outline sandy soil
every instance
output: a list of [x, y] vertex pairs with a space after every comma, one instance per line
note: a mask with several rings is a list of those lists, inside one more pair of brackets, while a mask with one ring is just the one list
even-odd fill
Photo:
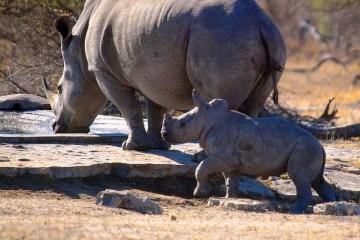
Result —
[[136, 190], [140, 194], [159, 202], [165, 211], [164, 215], [158, 216], [145, 215], [120, 209], [112, 209], [95, 205], [95, 192], [100, 189], [92, 189], [85, 182], [61, 182], [44, 184], [34, 181], [30, 184], [25, 180], [13, 182], [9, 180], [3, 180], [0, 186], [0, 239], [131, 239], [268, 239], [356, 239], [360, 239], [360, 217], [351, 217], [308, 215], [293, 216], [288, 214], [268, 213], [264, 214], [230, 210], [225, 210], [220, 207], [207, 207], [206, 201], [186, 199], [174, 196], [169, 196]]

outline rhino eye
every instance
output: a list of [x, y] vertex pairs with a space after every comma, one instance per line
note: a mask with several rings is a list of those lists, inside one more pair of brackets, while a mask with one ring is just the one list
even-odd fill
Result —
[[57, 88], [59, 94], [61, 95], [62, 93], [62, 86], [60, 84]]

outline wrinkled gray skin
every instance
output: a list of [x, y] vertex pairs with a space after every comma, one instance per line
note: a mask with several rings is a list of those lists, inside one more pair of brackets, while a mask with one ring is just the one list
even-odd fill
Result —
[[295, 184], [297, 192], [297, 200], [293, 208], [293, 213], [302, 213], [312, 201], [311, 186], [326, 201], [335, 201], [335, 193], [333, 189], [325, 180], [323, 176], [325, 160], [325, 152], [319, 141], [309, 133], [290, 122], [280, 118], [261, 118], [253, 119], [244, 114], [230, 110], [226, 100], [216, 99], [208, 103], [202, 100], [195, 92], [193, 96], [196, 107], [190, 111], [178, 117], [165, 116], [162, 132], [163, 137], [170, 143], [181, 143], [198, 140], [208, 156], [198, 166], [196, 170], [197, 187], [194, 192], [194, 196], [207, 196], [211, 190], [208, 180], [208, 175], [215, 172], [223, 172], [226, 182], [227, 197], [236, 195], [236, 177], [240, 175], [259, 176], [278, 176], [286, 172]]
[[[129, 137], [123, 145], [124, 149], [168, 148], [169, 144], [162, 140], [160, 133], [163, 116], [167, 109], [187, 110], [193, 107], [191, 93], [194, 88], [206, 99], [222, 98], [227, 100], [231, 108], [255, 116], [259, 113], [271, 91], [275, 88], [285, 64], [285, 49], [282, 36], [272, 22], [253, 0], [123, 0], [87, 0], [81, 15], [73, 29], [65, 17], [59, 19], [54, 23], [62, 38], [62, 53], [64, 61], [64, 72], [58, 84], [58, 93], [46, 89], [47, 95], [58, 118], [54, 126], [54, 132], [85, 132], [105, 103], [106, 99], [111, 100], [123, 114], [130, 129]], [[148, 100], [148, 118], [149, 130], [145, 132], [140, 106], [134, 94], [135, 90], [141, 92]]]
[[46, 99], [36, 95], [28, 94], [14, 94], [10, 95], [0, 96], [0, 110], [13, 111], [35, 110], [50, 110], [50, 105]]

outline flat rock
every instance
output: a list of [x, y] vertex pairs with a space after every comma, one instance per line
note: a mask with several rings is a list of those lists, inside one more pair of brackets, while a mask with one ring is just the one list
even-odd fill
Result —
[[337, 194], [340, 198], [341, 200], [345, 200], [349, 201], [350, 200], [360, 202], [360, 175], [333, 170], [325, 170], [325, 175], [330, 182], [334, 184], [337, 190]]
[[36, 95], [30, 94], [12, 94], [14, 95], [10, 95], [0, 96], [0, 110], [8, 110], [6, 111], [13, 110], [19, 111], [22, 110], [49, 110], [51, 109], [47, 99]]
[[163, 213], [163, 209], [161, 208], [159, 204], [145, 197], [142, 197], [129, 191], [119, 191], [107, 189], [98, 193], [97, 198], [96, 204], [103, 206], [118, 208], [123, 208], [128, 210], [135, 211], [140, 213], [147, 214], [159, 215]]
[[254, 212], [266, 212], [271, 211], [288, 212], [290, 209], [290, 205], [285, 203], [275, 202], [277, 201], [258, 200], [254, 200], [242, 198], [209, 198], [208, 202], [208, 206], [218, 206], [222, 207], [226, 209], [235, 210], [249, 211]]
[[99, 175], [112, 175], [127, 178], [133, 177], [150, 178], [157, 178], [175, 176], [180, 176], [193, 177], [196, 166], [196, 163], [192, 162], [192, 154], [198, 147], [193, 144], [186, 144], [174, 146], [170, 151], [158, 150], [153, 150], [145, 152], [133, 151], [123, 151], [120, 145], [88, 144], [0, 144], [1, 159], [0, 164], [0, 175], [11, 177], [26, 175], [46, 176], [53, 179], [70, 178], [78, 178], [89, 177]]
[[360, 205], [358, 204], [346, 202], [330, 202], [332, 203], [328, 203], [318, 204], [314, 206], [314, 214], [331, 215], [352, 216], [356, 215], [360, 215]]
[[238, 181], [237, 196], [244, 197], [248, 197], [256, 199], [274, 199], [276, 198], [276, 194], [264, 184], [263, 183], [251, 178], [243, 176], [239, 176], [237, 180]]

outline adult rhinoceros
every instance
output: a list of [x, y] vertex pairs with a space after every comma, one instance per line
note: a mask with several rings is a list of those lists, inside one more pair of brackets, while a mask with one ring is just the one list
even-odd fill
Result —
[[[45, 81], [43, 81], [57, 119], [54, 128], [55, 133], [68, 132], [87, 132], [89, 126], [109, 98], [123, 114], [130, 129], [130, 134], [122, 148], [141, 150], [152, 148], [169, 148], [168, 144], [162, 140], [160, 133], [162, 120], [166, 109], [186, 110], [193, 107], [192, 96], [193, 88], [205, 99], [221, 98], [227, 100], [231, 108], [253, 116], [258, 114], [279, 79], [286, 60], [284, 43], [281, 35], [272, 22], [253, 0], [87, 0], [76, 25], [72, 28], [67, 18], [62, 17], [56, 21], [55, 25], [61, 36], [62, 42], [61, 48], [64, 62], [64, 70], [58, 85], [58, 93], [50, 91]], [[148, 100], [148, 132], [143, 125], [141, 109], [134, 94], [136, 90], [142, 93]]]

